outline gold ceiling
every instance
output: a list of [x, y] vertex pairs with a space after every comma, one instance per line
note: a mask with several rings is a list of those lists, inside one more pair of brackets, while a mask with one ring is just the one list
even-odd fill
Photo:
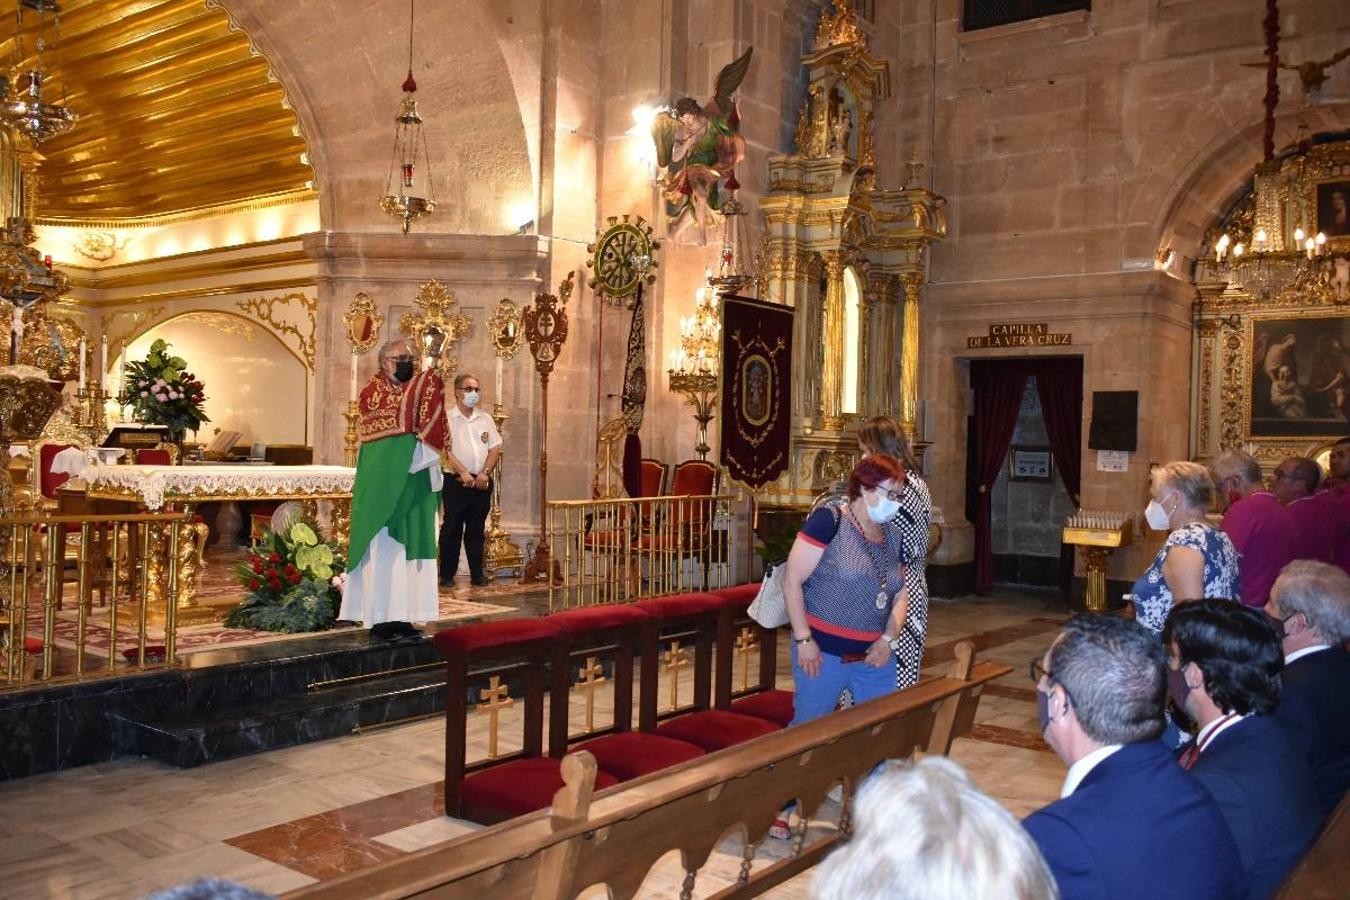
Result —
[[[47, 102], [65, 101], [80, 118], [73, 131], [44, 143], [37, 219], [56, 224], [144, 219], [286, 193], [311, 191], [313, 174], [305, 156], [306, 144], [282, 86], [269, 76], [268, 64], [242, 31], [232, 30], [228, 14], [202, 0], [63, 0], [58, 39], [48, 23], [47, 37], [55, 46], [42, 55], [48, 75]], [[21, 46], [26, 56], [33, 51], [37, 16], [26, 10]], [[13, 52], [12, 23], [0, 48], [7, 61]], [[13, 0], [0, 5], [0, 22], [13, 22]]]

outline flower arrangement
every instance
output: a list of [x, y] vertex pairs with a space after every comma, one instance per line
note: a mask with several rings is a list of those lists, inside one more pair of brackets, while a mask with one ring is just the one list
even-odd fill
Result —
[[336, 618], [345, 577], [345, 561], [337, 544], [324, 540], [317, 522], [311, 518], [301, 517], [286, 524], [280, 531], [267, 530], [253, 547], [248, 559], [236, 567], [236, 578], [248, 591], [244, 600], [230, 612], [224, 621], [225, 626], [295, 633], [330, 629]]
[[168, 427], [171, 440], [182, 441], [187, 430], [197, 431], [209, 418], [205, 415], [203, 384], [188, 370], [186, 360], [169, 354], [169, 346], [162, 338], [153, 341], [147, 359], [127, 363], [125, 394], [121, 399], [124, 405], [130, 405], [137, 420]]

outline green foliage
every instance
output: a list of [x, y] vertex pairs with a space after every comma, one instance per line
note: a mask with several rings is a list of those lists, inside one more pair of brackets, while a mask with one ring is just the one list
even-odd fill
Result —
[[184, 358], [169, 355], [167, 342], [155, 340], [146, 359], [127, 362], [126, 393], [121, 402], [132, 407], [134, 415], [139, 421], [166, 426], [173, 440], [182, 440], [188, 430], [196, 431], [209, 420], [204, 411], [205, 396], [202, 383], [188, 370]]
[[245, 600], [231, 611], [225, 622], [226, 626], [290, 632], [323, 630], [332, 627], [339, 606], [345, 561], [338, 546], [323, 539], [320, 527], [312, 517], [302, 517], [289, 524], [282, 533], [267, 530], [255, 545], [248, 559], [236, 568], [236, 577], [248, 591]]

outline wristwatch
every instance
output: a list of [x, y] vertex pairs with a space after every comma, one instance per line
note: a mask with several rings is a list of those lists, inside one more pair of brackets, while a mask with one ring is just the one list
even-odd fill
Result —
[[809, 643], [813, 641], [813, 636], [808, 635], [807, 637], [803, 638], [793, 637], [794, 643], [798, 644], [802, 644]]
[[899, 656], [901, 644], [900, 635], [886, 640], [890, 650], [895, 654]]

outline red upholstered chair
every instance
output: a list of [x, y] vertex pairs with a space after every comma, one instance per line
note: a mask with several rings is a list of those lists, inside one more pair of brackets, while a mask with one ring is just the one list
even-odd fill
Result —
[[56, 455], [65, 450], [75, 445], [60, 443], [44, 443], [39, 447], [38, 456], [38, 488], [43, 500], [54, 505], [56, 500], [56, 490], [70, 478], [70, 474], [62, 473], [58, 474], [51, 471]]
[[713, 501], [706, 498], [715, 493], [717, 485], [717, 468], [710, 463], [702, 460], [686, 460], [675, 467], [669, 491], [671, 497], [704, 497], [675, 502], [665, 508], [662, 520], [652, 521], [637, 543], [637, 553], [648, 558], [650, 564], [659, 563], [661, 571], [657, 573], [649, 571], [648, 575], [654, 582], [671, 587], [684, 585], [683, 577], [677, 572], [683, 560], [692, 557], [701, 561], [703, 570], [703, 587], [708, 587], [708, 567], [717, 562], [709, 553], [714, 549], [712, 539]]
[[[636, 605], [614, 604], [577, 609], [550, 615], [547, 620], [558, 628], [562, 636], [555, 646], [550, 707], [550, 756], [561, 757], [571, 750], [584, 749], [594, 754], [599, 768], [623, 782], [705, 754], [701, 747], [658, 735], [631, 731], [634, 656], [643, 627], [651, 617]], [[613, 724], [607, 727], [588, 731], [574, 738], [569, 725], [573, 668], [582, 663], [587, 670], [604, 658], [612, 662]]]
[[642, 458], [640, 462], [640, 471], [641, 479], [640, 496], [647, 497], [661, 496], [664, 489], [667, 476], [669, 472], [669, 466], [661, 461], [650, 458]]
[[[555, 791], [563, 785], [557, 758], [543, 758], [544, 746], [543, 703], [550, 659], [560, 632], [547, 618], [524, 618], [473, 624], [442, 630], [432, 640], [447, 662], [445, 814], [489, 824], [550, 805]], [[468, 765], [466, 744], [467, 718], [469, 714], [470, 663], [494, 660], [499, 664], [476, 670], [473, 686], [495, 674], [503, 680], [520, 677], [524, 683], [522, 751]], [[615, 782], [608, 775], [601, 781]]]
[[143, 448], [136, 450], [136, 456], [135, 460], [137, 465], [145, 465], [166, 466], [173, 465], [173, 459], [169, 450], [157, 447], [155, 448]]

